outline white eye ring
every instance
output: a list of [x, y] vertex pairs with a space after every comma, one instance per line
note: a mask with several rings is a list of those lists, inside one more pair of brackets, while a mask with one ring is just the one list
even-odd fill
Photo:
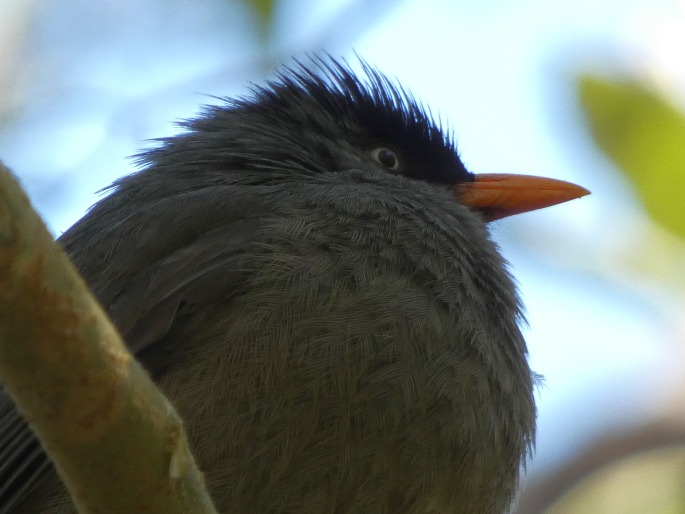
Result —
[[382, 147], [377, 147], [370, 150], [370, 156], [375, 162], [388, 169], [394, 171], [398, 170], [400, 166], [400, 160], [396, 152], [390, 148], [380, 146]]

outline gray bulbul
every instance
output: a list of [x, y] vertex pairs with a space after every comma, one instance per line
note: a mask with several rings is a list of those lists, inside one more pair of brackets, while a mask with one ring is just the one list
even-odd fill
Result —
[[[185, 132], [140, 155], [143, 170], [115, 181], [104, 198], [58, 239], [130, 347], [183, 417], [193, 450], [218, 510], [229, 513], [450, 513], [499, 514], [507, 511], [516, 491], [519, 471], [533, 444], [535, 429], [534, 380], [520, 328], [521, 304], [504, 260], [489, 236], [486, 222], [583, 196], [587, 190], [565, 182], [528, 176], [471, 174], [459, 158], [453, 141], [410, 94], [367, 65], [356, 75], [348, 65], [326, 57], [290, 68], [264, 87], [255, 87], [250, 96], [208, 108], [197, 118], [184, 123]], [[0, 391], [0, 513], [74, 513], [73, 505], [37, 440], [6, 394]]]

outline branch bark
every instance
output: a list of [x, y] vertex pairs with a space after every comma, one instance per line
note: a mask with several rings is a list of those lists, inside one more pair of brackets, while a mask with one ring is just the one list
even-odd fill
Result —
[[57, 245], [9, 170], [0, 164], [0, 380], [19, 407], [55, 464], [79, 511], [85, 513], [211, 513], [215, 511], [189, 448], [180, 417], [130, 353], [62, 249]]

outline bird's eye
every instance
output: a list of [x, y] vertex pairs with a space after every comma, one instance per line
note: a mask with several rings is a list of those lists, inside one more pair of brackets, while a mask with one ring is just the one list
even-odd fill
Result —
[[400, 161], [398, 156], [396, 152], [386, 147], [376, 147], [371, 150], [370, 153], [371, 158], [377, 163], [384, 167], [394, 171], [400, 168]]

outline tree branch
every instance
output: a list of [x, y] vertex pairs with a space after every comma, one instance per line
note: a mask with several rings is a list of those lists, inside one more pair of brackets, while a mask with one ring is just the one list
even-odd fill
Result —
[[56, 466], [80, 512], [117, 513], [211, 513], [215, 511], [189, 448], [180, 417], [130, 353], [62, 249], [56, 244], [11, 173], [0, 164], [0, 379], [27, 419]]

